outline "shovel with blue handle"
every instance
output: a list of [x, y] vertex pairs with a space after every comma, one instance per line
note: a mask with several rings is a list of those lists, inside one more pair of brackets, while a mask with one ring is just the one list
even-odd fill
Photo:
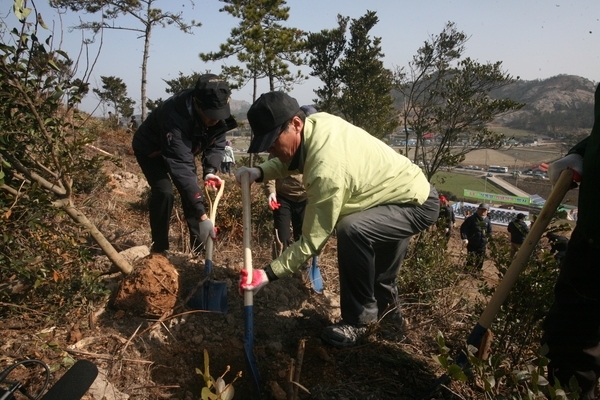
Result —
[[[253, 377], [256, 388], [259, 394], [261, 388], [260, 377], [253, 350], [254, 337], [253, 322], [253, 290], [244, 290], [244, 322], [245, 326], [244, 339], [244, 349], [249, 370]], [[242, 199], [243, 207], [243, 234], [244, 256], [244, 268], [247, 272], [248, 285], [252, 282], [253, 269], [252, 264], [252, 257], [250, 245], [251, 243], [251, 198], [249, 174], [245, 173], [241, 176]]]
[[[190, 289], [195, 291], [188, 300], [187, 305], [191, 308], [199, 310], [213, 311], [227, 313], [228, 309], [227, 298], [227, 286], [226, 282], [212, 281], [211, 276], [213, 267], [213, 263], [212, 259], [214, 246], [213, 239], [209, 236], [206, 243], [205, 274], [205, 279], [202, 285], [198, 288]], [[216, 221], [216, 212], [219, 201], [223, 195], [224, 187], [224, 180], [219, 185], [214, 201], [211, 199], [208, 188], [209, 184], [205, 184], [205, 188], [206, 198], [209, 204], [209, 218], [215, 225]]]

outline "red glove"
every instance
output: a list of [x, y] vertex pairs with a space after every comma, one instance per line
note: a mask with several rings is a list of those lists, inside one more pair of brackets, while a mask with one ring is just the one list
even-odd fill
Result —
[[268, 205], [271, 210], [277, 210], [281, 205], [281, 204], [277, 202], [277, 197], [276, 193], [270, 193], [268, 197]]
[[275, 201], [271, 201], [269, 204], [269, 206], [271, 209], [272, 210], [277, 210], [281, 205], [281, 204]]
[[239, 294], [242, 296], [245, 290], [251, 290], [256, 294], [260, 289], [269, 283], [269, 280], [266, 273], [264, 269], [254, 269], [252, 273], [252, 281], [249, 283], [247, 283], [248, 279], [248, 271], [244, 269], [240, 271]]
[[208, 186], [213, 189], [219, 189], [222, 183], [222, 179], [217, 176], [214, 174], [207, 174], [205, 178], [205, 185]]

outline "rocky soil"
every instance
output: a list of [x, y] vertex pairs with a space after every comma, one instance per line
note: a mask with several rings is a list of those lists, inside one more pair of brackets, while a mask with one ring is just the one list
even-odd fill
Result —
[[[86, 304], [69, 315], [70, 322], [58, 325], [36, 310], [5, 321], [0, 326], [0, 368], [22, 358], [38, 358], [58, 367], [51, 382], [64, 373], [65, 359], [88, 359], [99, 367], [101, 373], [85, 399], [199, 399], [204, 382], [197, 370], [204, 371], [206, 362], [214, 379], [225, 373], [224, 380], [233, 384], [236, 399], [287, 399], [296, 390], [298, 399], [418, 399], [441, 372], [430, 356], [438, 354], [435, 332], [452, 330], [465, 339], [472, 326], [457, 308], [452, 328], [447, 317], [462, 297], [445, 299], [437, 311], [424, 314], [418, 304], [406, 304], [403, 309], [406, 319], [405, 338], [389, 338], [379, 325], [373, 327], [368, 337], [356, 347], [340, 350], [327, 345], [320, 340], [321, 329], [339, 319], [339, 298], [335, 237], [330, 241], [319, 258], [325, 289], [321, 295], [312, 291], [305, 272], [271, 283], [254, 297], [254, 354], [260, 377], [259, 389], [247, 365], [244, 347], [243, 299], [237, 292], [237, 280], [243, 264], [243, 247], [238, 237], [216, 242], [213, 256], [214, 268], [212, 280], [227, 285], [227, 313], [211, 312], [190, 309], [183, 301], [189, 288], [194, 287], [204, 279], [204, 259], [181, 251], [182, 224], [175, 213], [171, 233], [174, 249], [163, 256], [146, 257], [149, 243], [149, 229], [145, 210], [134, 205], [142, 202], [145, 186], [133, 157], [127, 151], [127, 139], [121, 144], [97, 143], [98, 147], [123, 157], [122, 167], [109, 169], [112, 191], [102, 194], [106, 210], [99, 227], [120, 250], [135, 248], [136, 272], [150, 268], [151, 272], [137, 282], [149, 291], [173, 299], [174, 303], [152, 302], [143, 306], [138, 299], [128, 304], [108, 299], [102, 304]], [[252, 250], [253, 266], [261, 267], [270, 261], [270, 243], [253, 243]], [[431, 398], [478, 398], [475, 393], [459, 393], [451, 385], [436, 392]], [[102, 276], [105, 283], [115, 294], [124, 281], [120, 272]], [[458, 260], [461, 256], [460, 239], [456, 228], [447, 250]], [[94, 266], [108, 272], [111, 265], [99, 254]], [[482, 279], [494, 280], [494, 267], [487, 264]], [[40, 383], [24, 369], [18, 377], [30, 380], [33, 387]], [[240, 188], [227, 176], [226, 190], [235, 191]], [[504, 235], [506, 230], [500, 227], [495, 234]], [[136, 291], [141, 288], [128, 278]]]

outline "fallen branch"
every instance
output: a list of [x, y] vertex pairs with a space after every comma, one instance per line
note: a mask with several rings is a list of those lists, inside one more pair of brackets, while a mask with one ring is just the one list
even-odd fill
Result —
[[113, 360], [117, 359], [120, 361], [132, 362], [136, 363], [149, 364], [154, 364], [154, 361], [143, 360], [124, 358], [120, 358], [117, 356], [109, 354], [104, 354], [92, 353], [84, 351], [71, 349], [64, 349], [67, 353], [86, 356], [94, 358], [109, 360]]
[[109, 156], [114, 157], [114, 155], [108, 152], [90, 144], [86, 144], [86, 146], [91, 148], [101, 153]]

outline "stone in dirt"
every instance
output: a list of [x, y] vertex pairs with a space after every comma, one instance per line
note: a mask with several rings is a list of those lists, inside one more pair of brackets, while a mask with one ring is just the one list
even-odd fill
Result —
[[116, 309], [132, 312], [136, 315], [154, 317], [159, 317], [172, 310], [176, 304], [179, 288], [179, 275], [174, 265], [165, 257], [159, 254], [151, 254], [135, 263], [133, 273], [124, 277], [118, 288], [112, 295], [111, 306]]

